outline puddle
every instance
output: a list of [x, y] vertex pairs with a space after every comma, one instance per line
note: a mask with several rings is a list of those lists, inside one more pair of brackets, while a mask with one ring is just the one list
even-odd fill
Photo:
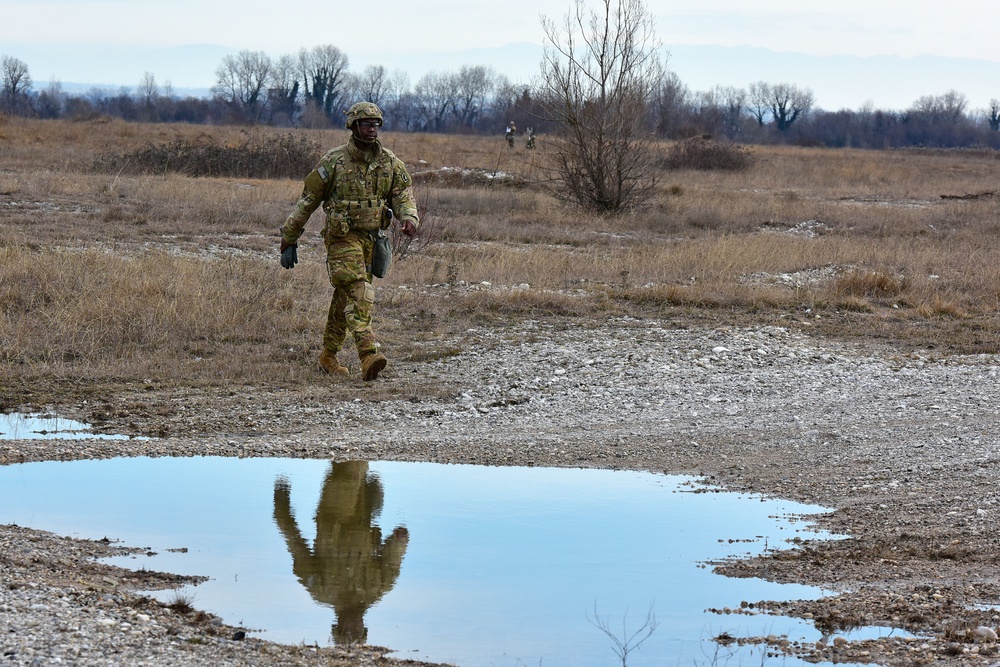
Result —
[[[240, 459], [207, 457], [28, 463], [0, 467], [0, 521], [86, 538], [109, 537], [130, 546], [147, 547], [157, 555], [109, 559], [119, 566], [210, 576], [210, 581], [180, 590], [195, 605], [272, 642], [326, 645], [359, 641], [391, 648], [397, 657], [473, 666], [571, 665], [601, 667], [622, 662], [614, 653], [614, 640], [596, 626], [605, 622], [618, 640], [640, 628], [652, 612], [658, 625], [645, 643], [627, 656], [630, 667], [670, 664], [806, 664], [790, 658], [768, 658], [759, 647], [719, 647], [710, 639], [724, 632], [734, 637], [784, 635], [793, 641], [814, 641], [822, 635], [806, 621], [781, 617], [712, 614], [707, 609], [739, 608], [741, 601], [819, 598], [824, 593], [816, 588], [718, 576], [704, 562], [786, 547], [787, 539], [816, 536], [799, 516], [824, 512], [825, 508], [724, 492], [698, 493], [693, 478], [620, 471], [550, 468], [509, 468], [393, 462], [338, 462], [292, 459]], [[850, 639], [891, 634], [890, 627], [852, 631]], [[153, 594], [165, 603], [177, 598], [176, 590]]]
[[93, 432], [91, 425], [76, 421], [45, 414], [29, 413], [0, 414], [0, 440], [29, 439], [82, 439], [86, 438], [105, 439], [129, 439], [129, 436], [121, 435], [98, 434]]

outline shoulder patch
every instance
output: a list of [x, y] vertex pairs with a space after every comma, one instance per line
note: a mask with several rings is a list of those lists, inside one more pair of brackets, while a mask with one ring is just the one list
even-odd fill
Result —
[[325, 165], [321, 165], [316, 169], [321, 178], [324, 182], [328, 181], [330, 177], [330, 174]]

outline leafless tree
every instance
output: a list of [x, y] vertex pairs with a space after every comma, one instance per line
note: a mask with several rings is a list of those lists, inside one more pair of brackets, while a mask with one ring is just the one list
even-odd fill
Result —
[[61, 83], [53, 79], [45, 88], [39, 92], [38, 96], [33, 102], [33, 110], [39, 117], [48, 119], [61, 117], [65, 109], [67, 95], [63, 92]]
[[270, 123], [280, 125], [291, 125], [299, 109], [297, 100], [299, 95], [300, 83], [298, 79], [299, 69], [295, 58], [290, 55], [284, 55], [275, 61], [268, 90], [268, 108]]
[[380, 107], [384, 107], [392, 91], [393, 83], [387, 69], [381, 65], [368, 65], [359, 74], [348, 74], [345, 88], [352, 100], [372, 102]]
[[916, 101], [910, 111], [924, 116], [928, 121], [955, 124], [959, 123], [964, 117], [965, 111], [968, 106], [968, 101], [965, 95], [953, 89], [943, 94], [923, 96]]
[[266, 100], [266, 90], [272, 76], [274, 67], [272, 60], [265, 52], [244, 50], [235, 55], [226, 55], [216, 71], [216, 83], [211, 90], [217, 97], [239, 109], [248, 120], [258, 121], [264, 109]]
[[782, 132], [787, 131], [792, 124], [813, 107], [814, 98], [811, 89], [803, 89], [788, 83], [770, 84], [763, 82], [751, 83], [749, 95], [750, 101], [750, 111], [760, 125], [764, 125], [764, 119], [769, 116], [777, 129]]
[[551, 170], [553, 191], [557, 197], [595, 210], [617, 212], [635, 206], [647, 198], [655, 184], [653, 140], [648, 121], [649, 104], [664, 80], [666, 61], [655, 33], [651, 14], [642, 0], [601, 0], [597, 10], [587, 10], [582, 0], [577, 1], [560, 26], [547, 17], [541, 18], [545, 39], [540, 81], [539, 101], [547, 117], [557, 129], [552, 153], [556, 158]]
[[304, 95], [314, 106], [322, 110], [325, 115], [335, 121], [342, 121], [340, 114], [348, 105], [343, 98], [349, 62], [348, 56], [335, 45], [316, 46], [312, 50], [303, 49], [299, 52], [298, 60], [304, 88]]
[[383, 68], [372, 66], [365, 68], [354, 87], [357, 99], [370, 99], [365, 96], [371, 94], [371, 100], [380, 106], [384, 115], [384, 123], [388, 129], [396, 129], [411, 130], [417, 119], [417, 111], [412, 102], [412, 95], [410, 88], [409, 76], [403, 69], [396, 69], [389, 73], [385, 73]]
[[690, 96], [690, 90], [680, 79], [676, 73], [669, 72], [664, 75], [661, 85], [654, 91], [652, 105], [656, 131], [660, 136], [671, 137], [675, 136], [681, 125]]
[[456, 120], [461, 127], [469, 128], [473, 127], [484, 111], [488, 100], [493, 92], [496, 84], [497, 76], [493, 68], [482, 66], [470, 66], [466, 65], [461, 68], [458, 73], [453, 76], [454, 96], [452, 112]]
[[775, 84], [771, 89], [771, 111], [774, 122], [778, 130], [784, 132], [798, 119], [812, 108], [814, 101], [814, 97], [812, 91], [808, 89], [802, 89], [790, 84]]
[[157, 83], [154, 75], [150, 72], [145, 72], [137, 87], [136, 92], [141, 102], [147, 105], [154, 105], [157, 99], [160, 95], [160, 89]]
[[160, 88], [156, 81], [155, 76], [150, 72], [145, 72], [136, 89], [136, 94], [138, 106], [137, 112], [139, 119], [149, 122], [155, 122], [158, 118], [158, 104], [161, 93]]
[[743, 126], [748, 114], [747, 93], [744, 89], [732, 86], [716, 86], [711, 89], [699, 94], [698, 106], [701, 115], [709, 121], [714, 131], [721, 134], [725, 139], [734, 140], [742, 135]]
[[407, 88], [403, 89], [398, 96], [394, 97], [393, 102], [383, 111], [389, 115], [385, 120], [386, 125], [393, 128], [411, 132], [420, 130], [423, 125], [423, 115], [416, 94]]
[[993, 98], [990, 102], [989, 108], [985, 111], [985, 116], [990, 128], [995, 131], [1000, 131], [1000, 100]]
[[769, 116], [770, 110], [770, 85], [762, 81], [751, 83], [748, 89], [747, 104], [747, 111], [756, 121], [759, 126], [764, 126]]
[[0, 74], [2, 81], [3, 107], [15, 112], [22, 107], [27, 107], [27, 94], [32, 85], [32, 81], [27, 64], [12, 56], [4, 55], [0, 60]]
[[455, 90], [451, 76], [445, 73], [433, 71], [424, 75], [417, 83], [414, 89], [415, 100], [421, 114], [425, 128], [434, 131], [443, 131], [448, 116], [455, 104]]
[[516, 117], [529, 116], [533, 121], [522, 120], [521, 124], [525, 127], [538, 124], [539, 116], [533, 109], [521, 109], [519, 103], [524, 99], [531, 100], [530, 87], [517, 83], [513, 83], [506, 75], [498, 74], [495, 80], [492, 92], [487, 102], [483, 122], [496, 123], [488, 128], [493, 132], [504, 128], [503, 124]]

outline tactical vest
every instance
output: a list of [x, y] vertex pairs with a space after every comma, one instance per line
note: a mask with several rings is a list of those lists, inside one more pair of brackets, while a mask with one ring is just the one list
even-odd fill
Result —
[[326, 185], [323, 206], [326, 217], [325, 238], [337, 238], [346, 235], [350, 230], [371, 231], [387, 226], [387, 202], [385, 197], [389, 195], [394, 176], [394, 156], [382, 148], [371, 162], [365, 162], [348, 144], [326, 153], [318, 170]]

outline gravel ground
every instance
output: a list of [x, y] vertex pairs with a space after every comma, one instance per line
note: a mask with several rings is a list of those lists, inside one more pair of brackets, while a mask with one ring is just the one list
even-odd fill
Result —
[[[850, 536], [833, 542], [805, 541], [754, 559], [715, 564], [722, 574], [819, 585], [832, 593], [822, 600], [735, 605], [735, 613], [779, 613], [812, 619], [823, 630], [876, 624], [906, 628], [918, 637], [800, 645], [769, 638], [776, 651], [789, 651], [813, 660], [868, 662], [887, 665], [1000, 665], [1000, 601], [997, 482], [1000, 360], [995, 356], [942, 356], [821, 340], [781, 328], [685, 328], [671, 321], [619, 319], [585, 325], [567, 321], [526, 322], [500, 330], [474, 330], [436, 345], [462, 353], [428, 361], [393, 362], [376, 383], [311, 377], [299, 388], [168, 389], [126, 385], [105, 403], [58, 406], [60, 415], [92, 422], [98, 417], [110, 432], [169, 435], [148, 440], [6, 441], [0, 448], [0, 462], [121, 456], [268, 456], [614, 468], [694, 474], [729, 489], [816, 503], [836, 510], [818, 517], [818, 527]], [[5, 665], [170, 665], [399, 664], [375, 646], [354, 649], [283, 646], [245, 637], [206, 614], [167, 608], [133, 591], [177, 584], [179, 577], [115, 570], [92, 561], [124, 546], [68, 539], [14, 526], [0, 527], [0, 651]]]

